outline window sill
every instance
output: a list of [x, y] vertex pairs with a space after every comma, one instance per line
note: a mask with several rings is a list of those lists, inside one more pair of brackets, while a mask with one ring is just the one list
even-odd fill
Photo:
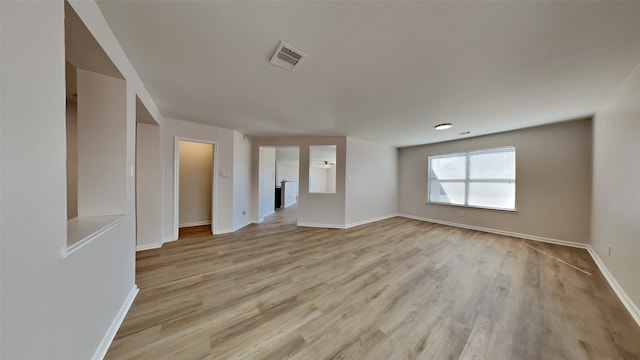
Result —
[[67, 225], [67, 245], [62, 249], [63, 257], [67, 257], [99, 237], [127, 219], [129, 217], [125, 214], [121, 214], [119, 215], [93, 216], [85, 217], [78, 217], [68, 220]]

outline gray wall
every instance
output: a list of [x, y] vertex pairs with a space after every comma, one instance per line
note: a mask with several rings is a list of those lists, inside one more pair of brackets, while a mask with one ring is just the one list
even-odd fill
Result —
[[136, 142], [136, 243], [139, 248], [144, 248], [154, 246], [160, 246], [162, 242], [161, 237], [161, 179], [162, 175], [160, 161], [160, 127], [157, 125], [153, 125], [142, 123], [137, 123]]
[[233, 232], [251, 223], [251, 165], [251, 157], [252, 143], [251, 138], [239, 132], [234, 130], [233, 135], [233, 209], [232, 213], [233, 219]]
[[[594, 121], [593, 205], [592, 209], [591, 238], [592, 247], [635, 305], [637, 318], [640, 314], [637, 309], [640, 302], [640, 282], [638, 278], [640, 271], [640, 212], [638, 208], [640, 201], [640, 191], [638, 187], [640, 183], [640, 141], [638, 137], [640, 133], [640, 66], [627, 79], [596, 115]], [[608, 255], [608, 246], [611, 246], [611, 256]]]
[[[579, 120], [454, 141], [399, 149], [399, 212], [411, 216], [525, 235], [542, 239], [588, 243], [590, 228], [591, 182], [591, 120]], [[506, 146], [516, 146], [516, 212], [476, 209], [443, 205], [427, 204], [427, 176], [428, 156]]]
[[[100, 235], [89, 244], [66, 257], [61, 254], [67, 243], [66, 175], [64, 2], [48, 2], [4, 2], [0, 2], [2, 42], [1, 123], [0, 249], [1, 298], [0, 305], [0, 359], [89, 359], [95, 355], [122, 307], [135, 292], [135, 209], [133, 177], [127, 175], [127, 164], [134, 164], [135, 92], [129, 87], [127, 94], [126, 142], [121, 144], [126, 155], [117, 174], [126, 180], [126, 212], [130, 215], [127, 219]], [[96, 39], [104, 33], [97, 30]]]
[[378, 219], [395, 215], [397, 211], [398, 197], [398, 150], [390, 146], [378, 144], [363, 140], [347, 137], [347, 146], [346, 215], [346, 222], [347, 226], [353, 225], [373, 219]]
[[78, 186], [77, 182], [78, 178], [77, 140], [77, 102], [67, 100], [66, 105], [66, 121], [67, 163], [67, 218], [70, 219], [78, 216], [78, 203], [77, 194]]

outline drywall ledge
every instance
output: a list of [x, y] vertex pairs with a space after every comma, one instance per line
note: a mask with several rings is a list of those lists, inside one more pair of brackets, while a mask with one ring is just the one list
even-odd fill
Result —
[[140, 289], [134, 283], [134, 285], [121, 307], [95, 352], [92, 358], [94, 360], [100, 360], [104, 359], [109, 348], [128, 312], [133, 303], [136, 296]]
[[67, 225], [67, 246], [62, 248], [63, 257], [67, 257], [81, 248], [85, 246], [119, 224], [128, 219], [128, 215], [124, 214], [118, 215], [96, 216], [79, 217], [68, 220]]

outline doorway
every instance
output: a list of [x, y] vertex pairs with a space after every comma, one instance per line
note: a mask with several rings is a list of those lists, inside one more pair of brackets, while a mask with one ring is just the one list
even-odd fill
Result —
[[269, 216], [280, 210], [287, 208], [294, 208], [298, 201], [299, 179], [299, 147], [284, 147], [262, 146], [259, 149], [259, 191], [258, 222], [263, 222], [265, 217]]
[[175, 199], [174, 214], [174, 238], [178, 239], [181, 233], [201, 233], [205, 235], [213, 234], [216, 225], [215, 194], [216, 148], [216, 143], [192, 139], [176, 138]]

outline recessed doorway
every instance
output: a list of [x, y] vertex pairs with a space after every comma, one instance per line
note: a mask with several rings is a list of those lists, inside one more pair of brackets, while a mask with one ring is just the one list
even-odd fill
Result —
[[215, 195], [216, 147], [215, 143], [192, 139], [176, 138], [175, 198], [174, 234], [174, 238], [178, 239], [180, 234], [187, 232], [191, 233], [195, 231], [207, 235], [214, 233], [216, 212], [215, 207]]

